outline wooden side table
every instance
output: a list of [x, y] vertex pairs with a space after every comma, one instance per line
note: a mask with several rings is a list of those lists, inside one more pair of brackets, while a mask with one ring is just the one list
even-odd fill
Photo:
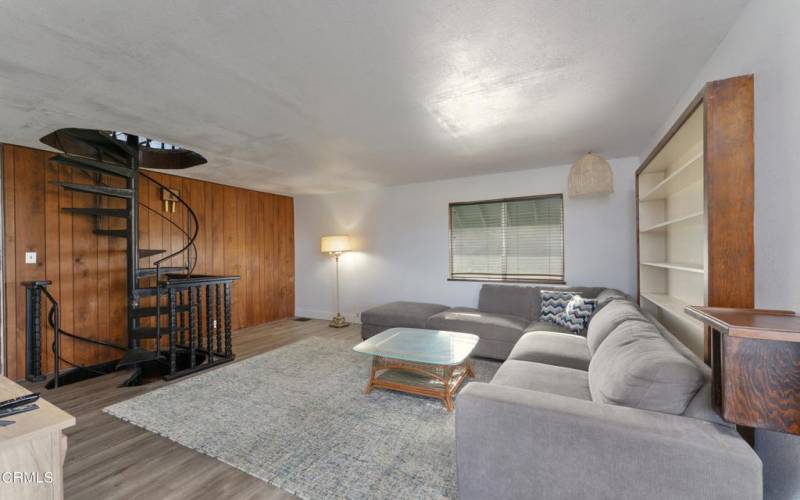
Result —
[[714, 407], [726, 421], [743, 426], [800, 435], [800, 317], [789, 311], [781, 311], [687, 306], [685, 312], [704, 323], [711, 328], [711, 341], [712, 395]]
[[[13, 425], [0, 427], [0, 492], [0, 498], [11, 498], [20, 500], [35, 499], [63, 499], [63, 465], [67, 447], [67, 439], [62, 430], [75, 424], [75, 418], [42, 398], [35, 402], [40, 407], [33, 411], [3, 418], [2, 420], [15, 421]], [[15, 398], [30, 392], [7, 378], [0, 376], [0, 400]], [[23, 478], [10, 476], [14, 473], [28, 474]]]

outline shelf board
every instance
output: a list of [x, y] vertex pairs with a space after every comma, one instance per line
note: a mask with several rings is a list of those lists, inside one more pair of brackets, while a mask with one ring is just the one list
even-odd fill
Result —
[[703, 266], [693, 264], [685, 263], [659, 262], [642, 262], [641, 264], [646, 266], [662, 268], [671, 270], [675, 270], [696, 273], [703, 274], [704, 270]]
[[702, 151], [695, 155], [675, 171], [660, 182], [644, 195], [640, 197], [640, 201], [648, 201], [665, 199], [668, 196], [682, 190], [695, 183], [702, 181], [703, 177], [703, 154]]
[[685, 322], [699, 328], [703, 328], [703, 323], [693, 318], [686, 314], [684, 309], [690, 304], [676, 297], [664, 294], [646, 292], [642, 292], [640, 296], [655, 305], [661, 310], [684, 321]]
[[700, 211], [695, 213], [669, 220], [640, 230], [643, 233], [648, 232], [652, 232], [665, 231], [668, 226], [692, 220], [704, 216], [704, 211]]

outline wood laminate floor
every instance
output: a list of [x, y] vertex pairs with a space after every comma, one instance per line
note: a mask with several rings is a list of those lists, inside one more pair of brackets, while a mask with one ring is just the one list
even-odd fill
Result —
[[[65, 467], [65, 498], [98, 500], [143, 498], [151, 499], [288, 499], [294, 496], [221, 462], [101, 412], [103, 408], [112, 404], [161, 387], [169, 382], [160, 381], [137, 387], [118, 387], [128, 374], [119, 372], [48, 391], [42, 389], [41, 384], [25, 384], [32, 390], [40, 391], [46, 399], [78, 418], [77, 425], [66, 431], [69, 441]], [[353, 339], [354, 346], [360, 339], [357, 326], [335, 329], [329, 328], [326, 321], [314, 320], [303, 322], [282, 320], [234, 332], [234, 350], [239, 360], [268, 351], [311, 336], [335, 337]]]

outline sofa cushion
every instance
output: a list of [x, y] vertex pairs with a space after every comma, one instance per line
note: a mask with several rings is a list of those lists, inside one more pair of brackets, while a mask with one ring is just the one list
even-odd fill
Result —
[[380, 325], [392, 327], [402, 327], [425, 328], [427, 319], [431, 316], [449, 308], [443, 305], [437, 304], [414, 302], [399, 301], [385, 304], [364, 311], [361, 315], [361, 324]]
[[567, 333], [559, 333], [543, 331], [535, 332], [525, 333], [516, 344], [508, 357], [509, 360], [517, 360], [534, 362], [577, 369], [587, 371], [591, 358], [585, 338]]
[[563, 333], [570, 334], [571, 332], [566, 328], [549, 322], [537, 320], [531, 323], [525, 328], [524, 333], [535, 331], [541, 331]]
[[538, 287], [515, 286], [509, 285], [483, 285], [480, 291], [478, 309], [484, 312], [497, 314], [517, 316], [529, 319], [533, 319], [539, 317], [539, 308], [540, 300]]
[[477, 309], [458, 307], [441, 312], [429, 318], [427, 322], [427, 328], [475, 334], [482, 338], [498, 340], [512, 343], [517, 341], [528, 324], [528, 319], [515, 316], [487, 313]]
[[593, 354], [604, 340], [620, 325], [624, 322], [633, 320], [644, 321], [648, 321], [635, 304], [626, 300], [614, 300], [598, 311], [591, 319], [588, 326], [586, 336], [590, 352]]
[[588, 372], [590, 389], [593, 401], [679, 415], [683, 413], [704, 382], [703, 374], [692, 362], [676, 351], [670, 343], [662, 337], [654, 325], [648, 322], [635, 320], [624, 322], [609, 335], [593, 355]]
[[490, 384], [514, 387], [564, 396], [590, 401], [591, 397], [589, 389], [587, 372], [563, 367], [517, 360], [509, 360], [502, 364]]
[[630, 300], [629, 296], [623, 292], [619, 290], [611, 288], [605, 288], [596, 296], [598, 309], [603, 307], [610, 302], [614, 300]]

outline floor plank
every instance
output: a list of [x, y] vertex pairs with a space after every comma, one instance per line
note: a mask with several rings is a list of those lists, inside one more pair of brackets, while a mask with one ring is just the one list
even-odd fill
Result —
[[[70, 499], [131, 499], [135, 498], [194, 499], [291, 499], [295, 496], [221, 462], [101, 412], [104, 407], [156, 389], [171, 382], [158, 381], [139, 387], [118, 387], [128, 374], [119, 372], [48, 391], [39, 384], [24, 384], [31, 389], [42, 392], [43, 397], [76, 417], [77, 425], [67, 430], [69, 445], [65, 465], [65, 498]], [[326, 321], [314, 320], [303, 322], [282, 320], [240, 330], [234, 333], [234, 351], [238, 361], [313, 336], [351, 339], [355, 345], [360, 339], [357, 325], [339, 329], [328, 328]]]

